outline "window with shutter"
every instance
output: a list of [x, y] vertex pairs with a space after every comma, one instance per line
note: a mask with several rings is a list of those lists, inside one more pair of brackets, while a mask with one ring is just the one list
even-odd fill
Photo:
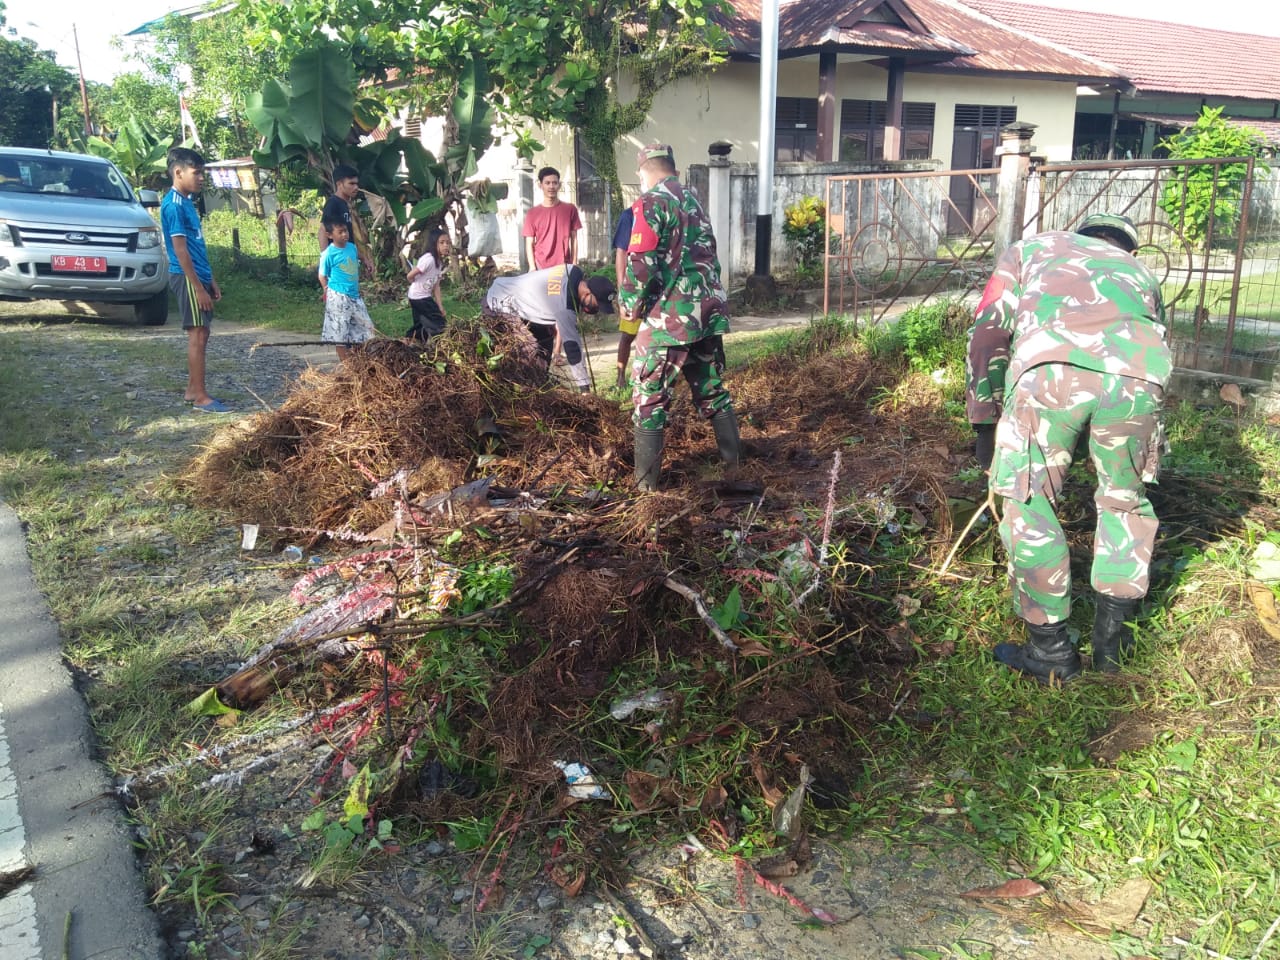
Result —
[[[839, 159], [846, 162], [866, 162], [883, 159], [884, 129], [887, 117], [887, 105], [885, 101], [847, 99], [842, 102]], [[935, 104], [923, 102], [903, 102], [903, 159], [928, 159], [932, 153], [935, 111]]]

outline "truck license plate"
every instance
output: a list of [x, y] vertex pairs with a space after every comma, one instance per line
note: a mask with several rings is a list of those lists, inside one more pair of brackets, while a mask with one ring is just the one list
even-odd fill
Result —
[[107, 269], [107, 261], [105, 257], [85, 256], [53, 255], [51, 259], [51, 270], [61, 272], [94, 273], [105, 273]]

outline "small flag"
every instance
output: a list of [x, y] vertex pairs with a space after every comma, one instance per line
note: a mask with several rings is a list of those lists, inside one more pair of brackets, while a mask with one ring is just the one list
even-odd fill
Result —
[[180, 95], [180, 116], [184, 141], [186, 141], [198, 147], [203, 146], [195, 126], [193, 118], [185, 102], [185, 98]]

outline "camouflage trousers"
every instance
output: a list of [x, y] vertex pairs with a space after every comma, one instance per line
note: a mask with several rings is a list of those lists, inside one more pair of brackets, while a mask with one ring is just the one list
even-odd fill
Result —
[[1098, 478], [1094, 497], [1097, 513], [1091, 579], [1096, 592], [1121, 599], [1142, 598], [1148, 590], [1150, 560], [1159, 523], [1143, 485], [1156, 480], [1163, 437], [1161, 417], [1162, 387], [1139, 379], [1090, 371], [1062, 364], [1046, 364], [1029, 370], [1012, 388], [998, 425], [990, 487], [1005, 500], [1000, 532], [1006, 550], [1015, 610], [1027, 622], [1040, 625], [1064, 621], [1071, 612], [1069, 546], [1054, 509], [1081, 433], [1087, 430], [1089, 453]]
[[654, 345], [649, 328], [642, 326], [635, 338], [632, 369], [634, 424], [647, 429], [665, 429], [676, 379], [682, 372], [689, 385], [695, 406], [702, 417], [709, 419], [720, 411], [731, 407], [731, 398], [723, 381], [725, 362], [722, 337], [718, 335], [704, 338], [691, 344], [670, 346]]

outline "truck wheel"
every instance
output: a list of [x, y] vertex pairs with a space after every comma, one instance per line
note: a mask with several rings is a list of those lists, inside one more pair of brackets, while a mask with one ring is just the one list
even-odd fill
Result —
[[156, 294], [147, 300], [139, 302], [134, 305], [135, 317], [140, 324], [148, 326], [159, 326], [164, 324], [167, 320], [169, 309], [169, 292], [167, 289]]

